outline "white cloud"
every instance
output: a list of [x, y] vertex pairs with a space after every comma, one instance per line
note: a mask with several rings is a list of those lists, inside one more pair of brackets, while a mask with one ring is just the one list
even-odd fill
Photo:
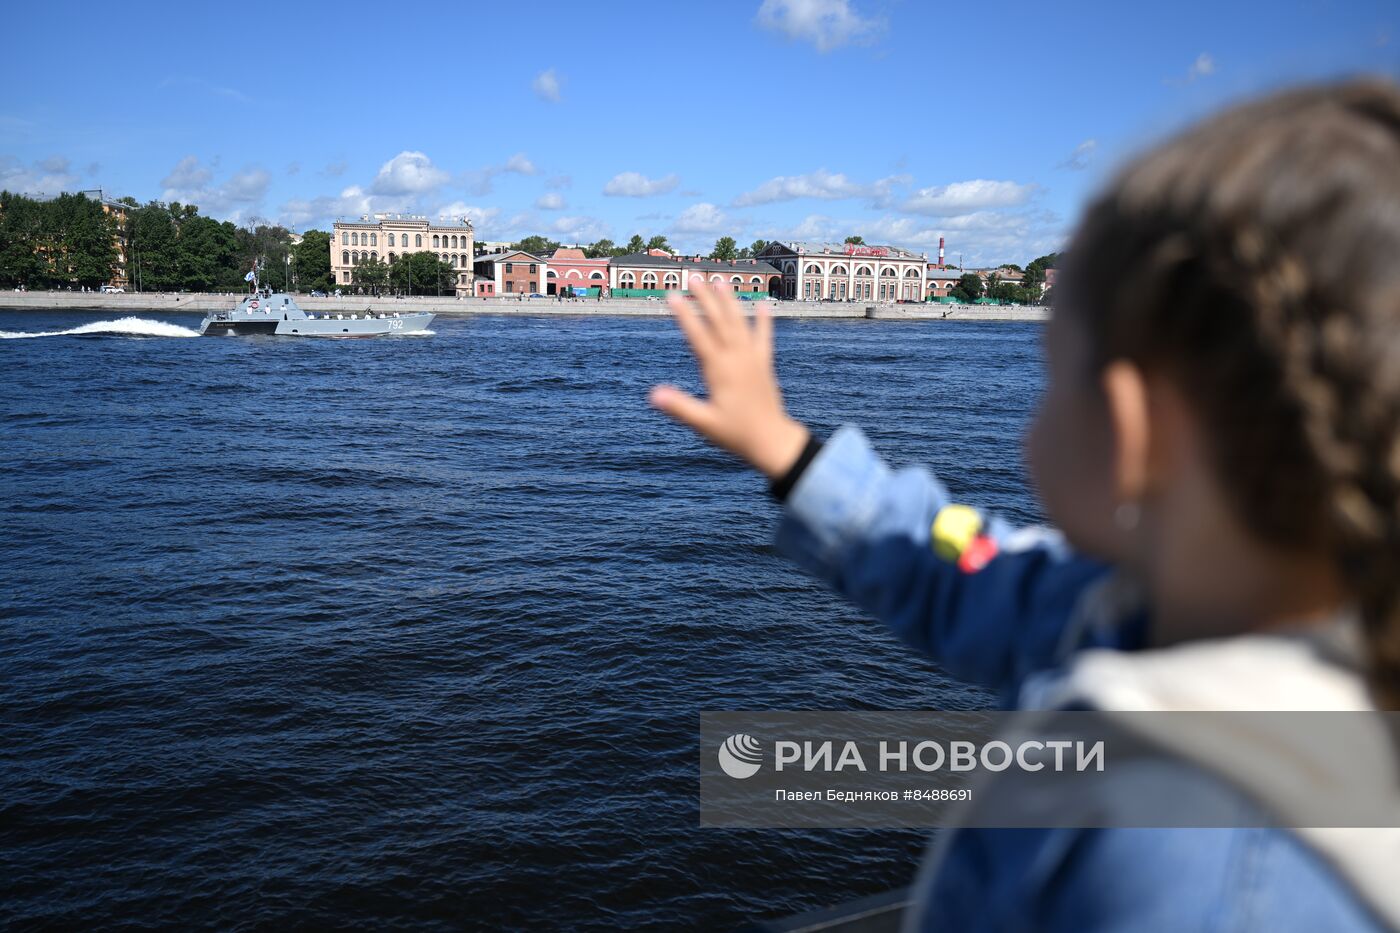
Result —
[[81, 177], [72, 167], [68, 159], [60, 156], [52, 156], [27, 167], [11, 157], [0, 157], [0, 189], [28, 195], [56, 195], [65, 191], [73, 191], [79, 187]]
[[180, 160], [161, 182], [162, 187], [166, 189], [189, 190], [204, 188], [212, 179], [212, 171], [201, 164], [199, 159], [193, 155], [188, 155]]
[[1085, 169], [1092, 160], [1098, 146], [1097, 140], [1091, 138], [1079, 143], [1065, 160], [1058, 167], [1076, 171]]
[[639, 173], [628, 171], [614, 176], [604, 187], [603, 194], [608, 196], [647, 197], [668, 193], [676, 188], [679, 183], [678, 175], [672, 174], [656, 179], [650, 179]]
[[702, 201], [686, 209], [678, 216], [671, 228], [678, 233], [713, 233], [732, 227], [731, 221], [716, 205]]
[[811, 214], [794, 226], [780, 226], [771, 224], [760, 228], [757, 232], [760, 237], [770, 240], [789, 241], [807, 241], [822, 242], [842, 239], [849, 232], [839, 232], [847, 228], [829, 216], [815, 214]]
[[435, 190], [450, 181], [449, 174], [433, 165], [428, 156], [424, 152], [405, 150], [386, 162], [380, 169], [371, 186], [373, 193], [381, 195], [398, 195], [421, 194]]
[[927, 252], [934, 259], [940, 236], [947, 239], [946, 261], [956, 265], [960, 255], [966, 267], [993, 265], [1008, 261], [1023, 265], [1031, 259], [1062, 248], [1066, 233], [1056, 214], [1046, 211], [1035, 210], [1014, 212], [980, 211], [938, 219], [935, 226], [917, 218], [886, 216], [852, 225], [863, 231], [867, 242], [884, 243]]
[[237, 222], [256, 216], [272, 180], [271, 175], [266, 169], [256, 166], [247, 166], [231, 175], [221, 184], [214, 184], [214, 167], [203, 164], [196, 156], [183, 157], [162, 180], [162, 200], [197, 205], [205, 214]]
[[558, 210], [562, 209], [566, 206], [564, 198], [559, 194], [555, 192], [547, 192], [539, 197], [535, 202], [535, 207], [545, 210]]
[[502, 164], [490, 165], [478, 170], [466, 173], [465, 182], [469, 190], [476, 195], [484, 195], [492, 192], [496, 176], [507, 174], [517, 174], [531, 176], [538, 174], [538, 169], [523, 152], [512, 155]]
[[907, 175], [890, 176], [869, 184], [857, 183], [841, 173], [831, 173], [823, 168], [807, 174], [791, 176], [778, 176], [763, 183], [753, 190], [739, 195], [734, 202], [735, 206], [749, 206], [805, 198], [832, 200], [863, 197], [876, 201], [885, 201], [895, 186], [908, 184], [913, 180]]
[[1167, 78], [1165, 83], [1176, 85], [1186, 85], [1213, 74], [1217, 68], [1216, 62], [1211, 54], [1207, 52], [1201, 52], [1191, 64], [1182, 78]]
[[482, 238], [484, 231], [489, 231], [493, 224], [497, 223], [500, 213], [500, 208], [486, 208], [468, 204], [462, 201], [454, 201], [439, 208], [434, 216], [440, 221], [455, 221], [463, 217], [469, 218], [473, 225], [475, 234], [478, 238]]
[[540, 73], [532, 82], [532, 88], [538, 97], [549, 102], [559, 102], [561, 98], [561, 82], [553, 68]]
[[566, 243], [590, 243], [610, 235], [610, 227], [600, 219], [588, 216], [564, 216], [555, 220], [550, 228], [557, 238]]
[[933, 216], [951, 216], [988, 208], [1010, 207], [1021, 204], [1028, 200], [1034, 191], [1034, 186], [1029, 184], [1024, 185], [1009, 181], [998, 181], [978, 179], [920, 189], [899, 206], [902, 211]]
[[867, 42], [873, 39], [884, 26], [882, 20], [861, 16], [852, 6], [850, 0], [763, 0], [757, 15], [757, 22], [763, 27], [783, 34], [794, 40], [812, 43], [819, 52], [826, 52], [847, 44]]

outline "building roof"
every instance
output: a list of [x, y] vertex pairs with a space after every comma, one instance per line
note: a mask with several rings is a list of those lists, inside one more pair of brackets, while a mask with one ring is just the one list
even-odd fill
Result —
[[[854, 244], [800, 241], [775, 241], [769, 245], [777, 245], [800, 254], [828, 254], [855, 259], [878, 259], [883, 258], [901, 260], [925, 260], [927, 255], [913, 252], [896, 246], [873, 244]], [[856, 249], [881, 250], [887, 251], [883, 255], [868, 253], [848, 253], [847, 250], [854, 245]]]
[[575, 247], [560, 247], [553, 251], [546, 259], [552, 262], [557, 261], [561, 262], [566, 261], [606, 264], [608, 260], [604, 257], [587, 257], [583, 249]]
[[752, 273], [774, 275], [781, 274], [779, 270], [766, 261], [749, 259], [729, 261], [704, 258], [699, 259], [649, 255], [645, 252], [614, 257], [611, 261], [613, 265], [667, 269], [694, 269], [702, 271], [712, 271], [740, 273]]
[[492, 262], [510, 260], [519, 255], [527, 258], [523, 261], [545, 264], [546, 260], [533, 254], [517, 249], [476, 255], [473, 259], [473, 263]]

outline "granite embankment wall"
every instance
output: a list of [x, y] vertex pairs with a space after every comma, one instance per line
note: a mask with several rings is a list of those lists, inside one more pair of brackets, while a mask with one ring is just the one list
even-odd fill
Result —
[[[561, 303], [552, 298], [537, 299], [416, 297], [409, 299], [357, 297], [319, 298], [300, 296], [296, 300], [307, 312], [343, 312], [425, 310], [443, 316], [464, 316], [476, 314], [570, 315], [665, 316], [670, 314], [664, 302], [641, 299], [582, 300]], [[0, 291], [0, 310], [74, 310], [131, 315], [154, 311], [200, 313], [231, 308], [243, 295], [135, 293], [120, 294]], [[785, 301], [771, 303], [776, 317], [834, 319], [1003, 321], [1043, 321], [1048, 315], [1048, 308], [930, 304], [889, 304]]]

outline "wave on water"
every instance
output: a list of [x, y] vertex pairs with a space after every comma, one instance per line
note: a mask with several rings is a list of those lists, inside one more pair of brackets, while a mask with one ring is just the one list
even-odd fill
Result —
[[90, 323], [64, 331], [31, 332], [17, 331], [0, 331], [0, 339], [19, 339], [26, 338], [107, 334], [123, 336], [156, 337], [199, 337], [197, 331], [175, 324], [132, 317], [126, 317], [115, 320]]

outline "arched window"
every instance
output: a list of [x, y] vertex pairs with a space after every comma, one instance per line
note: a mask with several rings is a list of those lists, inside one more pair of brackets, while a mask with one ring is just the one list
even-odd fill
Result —
[[594, 271], [590, 273], [589, 278], [591, 280], [602, 280], [604, 277], [602, 273], [598, 271]]
[[742, 277], [735, 275], [730, 278], [731, 284], [738, 284], [742, 282]]
[[342, 230], [342, 245], [345, 246], [351, 245], [349, 243], [349, 233]]
[[370, 233], [370, 246], [378, 246], [377, 239], [377, 233]]
[[435, 250], [440, 247], [439, 239], [439, 235], [432, 235], [432, 246]]
[[880, 275], [883, 277], [888, 277], [897, 278], [897, 273], [893, 267], [884, 267], [881, 271]]
[[753, 276], [750, 280], [752, 284], [756, 286], [761, 284], [762, 280], [760, 276]]
[[856, 275], [861, 276], [868, 277], [872, 275], [872, 271], [870, 267], [862, 266], [857, 269]]
[[359, 246], [359, 236], [358, 232], [353, 232], [351, 235], [351, 245], [355, 246]]
[[624, 288], [632, 288], [635, 282], [635, 275], [630, 271], [624, 271], [619, 277], [620, 286]]
[[396, 261], [396, 255], [392, 252], [388, 252], [388, 261], [392, 266]]
[[395, 234], [389, 233], [387, 236], [387, 244], [389, 247], [393, 247], [396, 245], [395, 240]]
[[907, 278], [919, 278], [919, 273], [917, 268], [911, 268], [906, 271], [905, 276]]
[[663, 287], [668, 290], [673, 290], [677, 288], [679, 284], [679, 279], [677, 274], [673, 272], [669, 272], [665, 274], [663, 282]]
[[815, 264], [809, 264], [804, 271], [809, 275], [821, 275], [819, 267]]
[[342, 254], [342, 265], [350, 265], [350, 256], [349, 251], [343, 249]]
[[644, 288], [648, 288], [655, 289], [657, 282], [657, 278], [655, 272], [648, 272], [644, 273], [642, 280]]
[[553, 270], [547, 270], [546, 275], [546, 279], [556, 279], [558, 274]]
[[710, 275], [710, 281], [713, 283], [723, 283], [723, 276], [717, 273]]
[[371, 251], [370, 256], [371, 261], [378, 261], [378, 255], [377, 251]]
[[831, 275], [841, 275], [843, 276], [848, 274], [848, 270], [843, 265], [836, 265], [831, 271]]
[[415, 247], [420, 248], [423, 246], [423, 238], [421, 234], [415, 234]]
[[458, 236], [454, 235], [452, 237], [452, 248], [458, 248], [459, 244]]

